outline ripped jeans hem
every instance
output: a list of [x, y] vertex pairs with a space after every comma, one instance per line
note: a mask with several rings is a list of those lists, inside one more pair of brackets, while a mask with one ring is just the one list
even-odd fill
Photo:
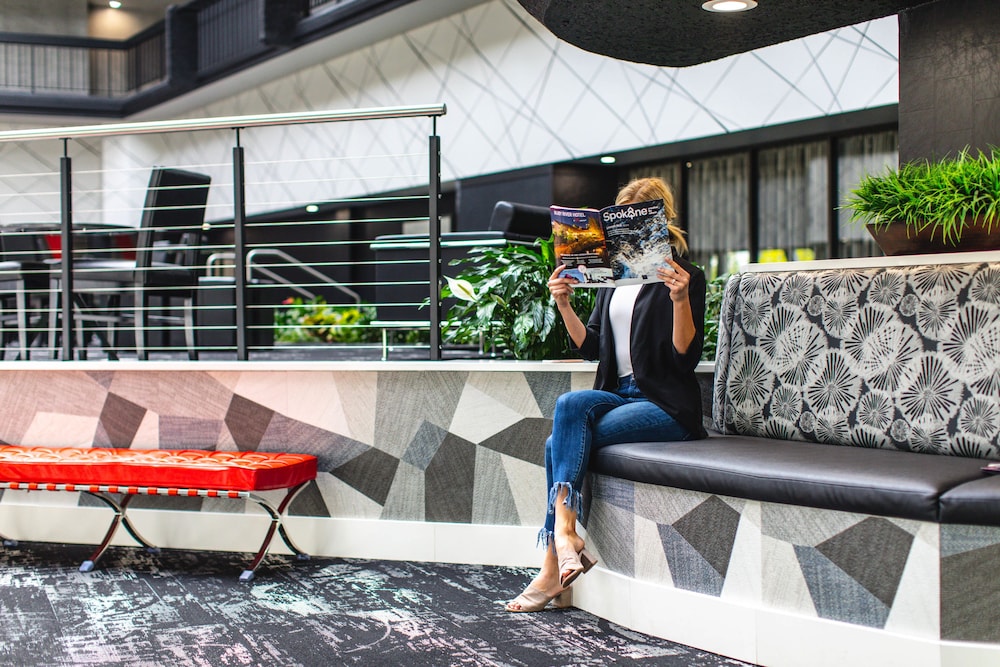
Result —
[[[551, 515], [555, 514], [555, 504], [561, 491], [565, 489], [567, 493], [562, 502], [564, 506], [568, 508], [576, 514], [578, 519], [582, 519], [583, 513], [583, 497], [581, 492], [574, 489], [572, 483], [568, 482], [555, 482], [550, 490], [547, 505], [547, 513]], [[539, 532], [537, 540], [538, 546], [542, 548], [548, 548], [554, 537], [554, 532], [543, 527]]]

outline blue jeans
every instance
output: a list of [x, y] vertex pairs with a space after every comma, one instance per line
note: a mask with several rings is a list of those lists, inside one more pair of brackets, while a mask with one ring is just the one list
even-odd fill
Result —
[[554, 413], [552, 435], [546, 440], [545, 459], [549, 493], [545, 525], [539, 533], [538, 543], [546, 549], [553, 537], [556, 499], [562, 489], [568, 490], [563, 503], [582, 518], [582, 498], [581, 489], [592, 449], [615, 443], [657, 441], [677, 441], [691, 439], [691, 434], [662, 409], [644, 397], [637, 386], [633, 375], [619, 378], [619, 387], [615, 392], [588, 390], [568, 392], [557, 399]]

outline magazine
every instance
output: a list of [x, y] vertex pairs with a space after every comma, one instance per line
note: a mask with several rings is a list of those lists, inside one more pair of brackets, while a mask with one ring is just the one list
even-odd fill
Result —
[[666, 260], [673, 257], [663, 199], [632, 204], [614, 205], [602, 209], [576, 208], [550, 206], [556, 262], [567, 267], [560, 275], [575, 278], [581, 287], [614, 287], [624, 285], [658, 282], [657, 268], [663, 267], [673, 270]]

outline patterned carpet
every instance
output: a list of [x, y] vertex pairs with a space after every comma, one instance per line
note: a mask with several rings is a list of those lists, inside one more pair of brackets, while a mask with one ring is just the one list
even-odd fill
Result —
[[0, 665], [204, 666], [455, 665], [505, 666], [634, 664], [685, 667], [730, 667], [746, 664], [633, 632], [576, 609], [509, 615], [500, 604], [528, 582], [533, 571], [519, 568], [317, 558], [303, 563], [272, 555], [260, 568], [253, 584], [240, 584], [237, 577], [247, 562], [246, 554], [214, 554], [170, 551], [154, 556], [133, 548], [111, 548], [96, 571], [83, 575], [76, 568], [90, 554], [90, 547], [33, 543], [0, 550]]

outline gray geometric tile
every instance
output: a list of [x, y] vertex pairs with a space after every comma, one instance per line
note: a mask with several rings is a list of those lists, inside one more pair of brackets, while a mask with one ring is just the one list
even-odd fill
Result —
[[552, 420], [545, 418], [525, 418], [480, 442], [481, 446], [539, 466], [545, 466], [544, 456], [545, 443], [552, 430]]
[[[596, 493], [587, 515], [587, 531], [605, 566], [614, 571], [630, 577], [635, 575], [635, 518], [632, 512], [610, 503], [600, 501]], [[618, 488], [618, 494], [624, 493], [624, 489]]]
[[674, 530], [691, 545], [712, 568], [721, 576], [720, 585], [727, 571], [740, 518], [739, 514], [716, 496], [710, 497], [672, 525]]
[[344, 435], [319, 428], [287, 417], [276, 412], [271, 419], [257, 449], [262, 452], [292, 452], [312, 455], [318, 457], [317, 466], [319, 472], [328, 472], [343, 465], [368, 450], [370, 446]]
[[996, 613], [1000, 606], [1000, 578], [995, 565], [1000, 562], [1000, 543], [983, 548], [956, 553], [941, 559], [941, 638], [948, 640], [1000, 643], [1000, 624]]
[[233, 394], [225, 418], [225, 423], [238, 447], [242, 451], [256, 451], [262, 439], [275, 412], [264, 406], [238, 395]]
[[519, 525], [519, 514], [506, 473], [501, 454], [480, 446], [476, 448], [475, 483], [473, 494], [473, 505], [472, 522], [477, 524], [494, 525]]
[[914, 537], [886, 519], [871, 517], [816, 546], [816, 549], [874, 595], [888, 607], [892, 606]]
[[95, 438], [95, 446], [121, 447], [126, 448], [130, 446], [146, 414], [147, 410], [143, 407], [109, 392], [106, 397], [104, 405], [101, 412], [100, 421]]
[[803, 546], [793, 546], [815, 607], [820, 617], [854, 624], [879, 628], [884, 627], [890, 608], [815, 548]]
[[721, 595], [724, 579], [724, 573], [720, 573], [717, 567], [711, 563], [682, 535], [673, 526], [660, 524], [658, 528], [662, 547], [667, 559], [674, 585], [678, 588], [715, 596]]
[[[400, 458], [412, 441], [420, 425], [427, 422], [444, 429], [449, 427], [462, 394], [468, 374], [463, 372], [430, 372], [418, 373], [396, 372], [379, 372], [377, 380], [377, 399], [374, 436], [374, 444], [381, 449]], [[414, 402], [412, 396], [433, 397], [433, 400]]]
[[[401, 461], [396, 470], [392, 485], [378, 518], [386, 520], [411, 521], [423, 521], [425, 516], [425, 480], [424, 471], [408, 463]], [[341, 515], [342, 509], [334, 507], [334, 512], [337, 516]]]
[[311, 481], [297, 494], [289, 505], [286, 511], [286, 515], [291, 515], [317, 517], [328, 517], [332, 516], [330, 510], [326, 505], [318, 486], [315, 481]]
[[552, 420], [556, 399], [564, 393], [570, 391], [571, 385], [571, 378], [570, 373], [542, 373], [527, 372], [524, 374], [544, 418]]
[[161, 449], [216, 449], [223, 423], [219, 420], [199, 419], [165, 415], [161, 415], [158, 420], [159, 428], [159, 440]]
[[377, 449], [369, 448], [368, 450], [332, 470], [333, 475], [380, 505], [384, 505], [390, 490], [399, 460]]
[[593, 504], [605, 503], [619, 508], [633, 514], [635, 510], [635, 483], [631, 481], [602, 475], [590, 475], [589, 478], [591, 483], [590, 488]]
[[444, 439], [448, 435], [448, 431], [428, 422], [424, 422], [420, 425], [409, 446], [402, 457], [402, 460], [413, 465], [419, 469], [426, 470]]
[[471, 522], [473, 511], [474, 482], [476, 470], [476, 445], [450, 433], [443, 441], [425, 472], [425, 521], [467, 523]]
[[996, 527], [953, 524], [941, 524], [941, 550], [942, 556], [949, 556], [992, 546], [1000, 543], [1000, 528]]

